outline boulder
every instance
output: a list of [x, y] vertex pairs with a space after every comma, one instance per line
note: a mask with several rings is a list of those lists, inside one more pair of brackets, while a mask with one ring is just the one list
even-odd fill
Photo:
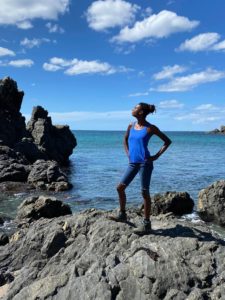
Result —
[[50, 219], [42, 218], [32, 223], [26, 228], [20, 228], [10, 242], [1, 248], [0, 263], [0, 270], [12, 274], [11, 280], [7, 282], [5, 276], [2, 283], [2, 300], [34, 299], [59, 300], [63, 299], [92, 300], [99, 299], [103, 300], [114, 299], [120, 300], [125, 299], [144, 300], [177, 299], [182, 300], [193, 299], [222, 299], [219, 294], [223, 295], [224, 290], [225, 258], [225, 242], [208, 228], [203, 222], [193, 223], [187, 220], [181, 220], [174, 218], [164, 218], [152, 217], [152, 233], [141, 237], [133, 233], [133, 228], [141, 219], [136, 210], [132, 209], [128, 210], [130, 221], [126, 223], [120, 223], [109, 220], [108, 216], [115, 212], [107, 212], [91, 209], [82, 213]]
[[29, 175], [27, 179], [28, 183], [38, 189], [50, 190], [61, 191], [70, 189], [72, 186], [68, 181], [67, 176], [63, 173], [59, 167], [58, 163], [55, 161], [53, 161], [37, 160], [31, 167], [31, 169]]
[[151, 213], [154, 215], [165, 214], [170, 212], [174, 214], [174, 215], [178, 215], [180, 216], [185, 214], [189, 214], [193, 212], [194, 202], [193, 200], [187, 192], [167, 192], [164, 194], [155, 194], [152, 200], [152, 204]]
[[70, 207], [54, 197], [39, 196], [32, 196], [27, 198], [22, 202], [18, 208], [17, 216], [16, 218], [19, 223], [24, 220], [30, 223], [41, 218], [41, 217], [46, 218], [53, 218], [70, 214], [72, 214]]
[[225, 227], [225, 180], [221, 180], [215, 182], [211, 185], [204, 189], [203, 189], [199, 192], [197, 210], [199, 215], [204, 221], [209, 222], [213, 222]]
[[8, 236], [4, 233], [0, 231], [0, 246], [6, 245], [9, 241], [9, 240]]
[[1, 146], [0, 144], [0, 182], [9, 181], [21, 182], [25, 182], [27, 180], [30, 169], [28, 162], [23, 155], [18, 152], [16, 152], [12, 149], [7, 146]]
[[47, 156], [48, 160], [55, 160], [61, 164], [65, 164], [68, 163], [69, 156], [73, 153], [73, 149], [77, 144], [76, 139], [71, 131], [70, 132], [69, 126], [53, 126], [52, 124], [51, 117], [48, 116], [48, 111], [41, 107], [42, 106], [38, 106], [33, 108], [32, 115], [30, 120], [27, 125], [27, 129], [33, 138], [35, 144], [38, 145], [38, 149]]

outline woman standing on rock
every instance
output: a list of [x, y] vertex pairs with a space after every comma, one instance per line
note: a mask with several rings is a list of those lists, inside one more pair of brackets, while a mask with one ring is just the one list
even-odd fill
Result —
[[[132, 109], [132, 114], [137, 120], [137, 122], [129, 124], [127, 131], [124, 138], [124, 147], [129, 159], [129, 165], [117, 188], [118, 194], [119, 195], [120, 209], [118, 216], [112, 217], [110, 218], [119, 222], [127, 222], [126, 207], [126, 197], [125, 190], [137, 174], [139, 172], [140, 176], [142, 195], [144, 202], [144, 218], [142, 226], [134, 230], [135, 233], [149, 233], [151, 230], [150, 214], [151, 210], [151, 200], [149, 190], [151, 176], [153, 169], [153, 161], [159, 158], [161, 155], [168, 147], [171, 143], [171, 140], [154, 125], [150, 124], [146, 119], [147, 115], [156, 111], [155, 107], [156, 106], [144, 103], [140, 103]], [[164, 144], [161, 148], [155, 155], [151, 156], [147, 146], [150, 139], [154, 135], [156, 135], [164, 141]]]

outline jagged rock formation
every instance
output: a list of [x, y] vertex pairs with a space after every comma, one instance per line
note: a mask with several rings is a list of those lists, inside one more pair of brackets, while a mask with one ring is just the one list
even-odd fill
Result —
[[18, 91], [17, 83], [8, 77], [0, 81], [0, 144], [10, 146], [8, 147], [13, 147], [15, 144], [17, 142], [27, 135], [26, 128], [25, 119], [20, 112], [20, 110], [24, 93], [22, 91]]
[[48, 112], [41, 107], [42, 106], [38, 106], [33, 108], [32, 115], [30, 120], [27, 125], [27, 129], [33, 138], [35, 144], [38, 145], [39, 150], [46, 155], [47, 159], [51, 159], [55, 160], [60, 163], [63, 164], [67, 163], [69, 157], [72, 153], [73, 149], [76, 145], [76, 140], [74, 136], [70, 131], [68, 126], [53, 126], [52, 124], [51, 117], [48, 116]]
[[[68, 189], [71, 187], [66, 176], [60, 169], [58, 164], [63, 165], [67, 164], [72, 153], [73, 149], [76, 145], [76, 139], [70, 130], [68, 126], [54, 126], [46, 110], [40, 106], [34, 107], [31, 118], [26, 127], [25, 118], [21, 115], [20, 110], [24, 93], [18, 90], [16, 82], [8, 77], [0, 81], [0, 182], [24, 182], [28, 181], [33, 187], [37, 188], [60, 191]], [[45, 171], [39, 171], [46, 169]]]
[[0, 293], [3, 300], [61, 299], [120, 300], [127, 299], [142, 300], [177, 299], [181, 300], [206, 299], [220, 299], [224, 295], [225, 253], [225, 242], [211, 232], [202, 221], [196, 224], [163, 215], [152, 217], [152, 234], [139, 237], [133, 233], [133, 228], [142, 218], [137, 210], [133, 209], [128, 210], [129, 222], [125, 223], [120, 223], [109, 220], [109, 216], [113, 212], [106, 212], [90, 209], [82, 213], [50, 219], [41, 218], [20, 228], [10, 239], [9, 243], [1, 247], [0, 264]]
[[218, 224], [222, 226], [225, 226], [225, 212], [224, 214], [225, 208], [225, 180], [221, 180], [215, 182], [207, 188], [203, 189], [199, 192], [198, 201], [198, 212], [200, 216], [204, 221], [209, 222], [213, 222]]

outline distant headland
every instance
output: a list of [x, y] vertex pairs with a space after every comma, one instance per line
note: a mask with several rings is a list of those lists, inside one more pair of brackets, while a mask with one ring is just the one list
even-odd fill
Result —
[[213, 130], [208, 132], [210, 134], [221, 134], [225, 135], [225, 126], [223, 125], [219, 128], [221, 129], [217, 129], [217, 128]]

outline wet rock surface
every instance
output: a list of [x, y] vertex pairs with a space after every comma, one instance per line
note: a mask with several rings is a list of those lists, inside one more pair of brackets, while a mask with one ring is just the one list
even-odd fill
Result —
[[207, 188], [203, 189], [199, 192], [198, 201], [198, 205], [197, 209], [200, 216], [204, 221], [209, 222], [213, 222], [218, 224], [222, 226], [225, 226], [225, 212], [224, 214], [225, 208], [225, 180], [221, 180], [216, 182], [215, 182]]
[[[70, 130], [68, 126], [54, 126], [46, 110], [40, 106], [34, 107], [31, 118], [27, 125], [25, 123], [25, 118], [21, 115], [20, 110], [24, 94], [24, 92], [18, 90], [17, 83], [9, 77], [0, 80], [0, 182], [12, 182], [31, 183], [31, 187], [39, 189], [43, 189], [59, 191], [71, 188], [71, 184], [69, 183], [67, 178], [60, 169], [60, 166], [68, 165], [69, 157], [72, 153], [73, 149], [76, 145], [76, 138]], [[40, 174], [38, 167], [42, 169], [46, 168], [46, 164], [48, 165], [47, 170], [47, 178], [42, 171], [42, 177], [38, 183], [37, 178]], [[0, 184], [0, 187], [6, 188], [9, 192], [9, 186]]]
[[[91, 209], [81, 213], [49, 219], [43, 218], [31, 223], [26, 227], [20, 228], [10, 239], [9, 245], [1, 246], [0, 263], [0, 269], [4, 271], [4, 275], [0, 290], [3, 299], [100, 299], [135, 299], [139, 300], [152, 299], [223, 299], [218, 295], [223, 295], [225, 267], [224, 263], [225, 255], [225, 242], [216, 235], [202, 222], [194, 224], [188, 221], [162, 215], [152, 217], [152, 234], [140, 236], [133, 233], [133, 228], [143, 219], [138, 210], [132, 209], [128, 210], [129, 221], [125, 223], [114, 222], [108, 218], [114, 212], [107, 212]], [[11, 278], [7, 283], [6, 275]]]

